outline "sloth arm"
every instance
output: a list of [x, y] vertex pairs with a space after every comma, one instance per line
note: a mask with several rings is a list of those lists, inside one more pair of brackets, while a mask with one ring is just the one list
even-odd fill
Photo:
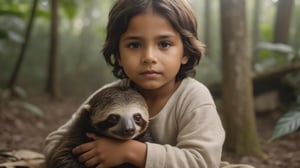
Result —
[[46, 138], [44, 142], [44, 146], [43, 151], [44, 155], [50, 155], [53, 149], [58, 143], [63, 136], [69, 129], [70, 128], [72, 123], [74, 122], [76, 117], [78, 116], [77, 112], [72, 115], [71, 119], [70, 119], [63, 125], [56, 130], [50, 133]]
[[69, 130], [72, 124], [75, 120], [79, 113], [82, 108], [82, 106], [88, 102], [94, 95], [103, 89], [108, 87], [119, 86], [126, 86], [128, 82], [125, 80], [118, 80], [111, 83], [107, 84], [100, 88], [88, 97], [81, 105], [67, 122], [61, 126], [56, 130], [52, 132], [45, 138], [43, 152], [46, 156], [51, 154], [51, 153], [53, 149], [66, 132]]
[[[105, 147], [110, 149], [109, 152], [110, 152], [112, 148], [118, 148], [122, 149], [123, 153], [119, 152], [110, 155], [112, 159], [116, 159], [116, 156], [124, 156], [123, 159], [126, 162], [131, 163], [135, 165], [137, 165], [142, 168], [145, 166], [147, 150], [147, 145], [144, 143], [134, 140], [130, 140], [126, 142], [128, 143], [120, 142], [120, 144], [124, 144], [122, 146], [118, 146], [114, 145], [110, 146], [106, 144], [102, 145]], [[77, 112], [74, 113], [69, 121], [53, 132], [50, 133], [46, 138], [44, 144], [44, 151], [43, 151], [46, 156], [53, 154], [51, 153], [53, 149], [66, 132], [70, 129], [71, 125], [76, 119], [80, 110], [79, 111], [80, 107]], [[84, 147], [80, 149], [75, 153], [82, 153], [86, 152], [91, 149], [90, 148], [90, 144], [94, 143], [92, 147], [97, 146], [96, 141], [91, 142], [80, 145], [79, 146], [79, 147]], [[102, 139], [102, 141], [106, 139], [108, 143], [112, 141], [113, 140], [109, 139], [105, 138], [100, 138]], [[93, 137], [89, 137], [96, 140], [98, 139], [94, 137]]]

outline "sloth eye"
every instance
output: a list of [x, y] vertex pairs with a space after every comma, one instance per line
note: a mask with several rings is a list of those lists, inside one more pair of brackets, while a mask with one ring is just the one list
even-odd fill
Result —
[[118, 115], [111, 115], [107, 118], [107, 122], [111, 124], [112, 125], [113, 125], [117, 124], [120, 118], [120, 116]]
[[136, 123], [137, 122], [141, 122], [142, 120], [142, 118], [140, 114], [135, 114], [133, 117]]

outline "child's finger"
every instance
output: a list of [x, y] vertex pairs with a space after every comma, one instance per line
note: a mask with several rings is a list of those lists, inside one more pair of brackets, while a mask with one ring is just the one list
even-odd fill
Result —
[[93, 166], [97, 163], [99, 162], [94, 163], [94, 165], [90, 165], [93, 164], [93, 160], [96, 160], [94, 159], [93, 159], [95, 155], [93, 151], [94, 150], [90, 150], [82, 154], [78, 157], [78, 160], [82, 163], [84, 163], [89, 167]]
[[99, 161], [98, 157], [94, 157], [90, 158], [90, 159], [85, 161], [84, 163], [86, 167], [96, 167], [94, 166], [99, 165], [100, 161]]
[[98, 164], [96, 168], [102, 168], [104, 167], [100, 164], [102, 163]]
[[86, 136], [94, 140], [100, 139], [98, 138], [100, 137], [96, 136], [96, 134], [90, 133], [86, 133]]
[[93, 144], [90, 142], [88, 143], [82, 144], [72, 149], [73, 154], [77, 155], [80, 154], [84, 153], [92, 149], [93, 148]]

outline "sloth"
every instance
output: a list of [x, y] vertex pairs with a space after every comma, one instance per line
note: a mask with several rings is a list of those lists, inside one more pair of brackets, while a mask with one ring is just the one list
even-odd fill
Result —
[[[142, 96], [137, 92], [127, 87], [110, 87], [103, 89], [96, 93], [92, 97], [87, 103], [81, 106], [79, 114], [69, 129], [60, 140], [54, 148], [49, 156], [46, 156], [45, 163], [45, 168], [87, 168], [77, 160], [77, 156], [73, 155], [72, 150], [75, 147], [81, 144], [91, 141], [86, 135], [87, 132], [91, 132], [99, 136], [112, 138], [120, 140], [125, 140], [134, 139], [143, 142], [152, 142], [154, 141], [148, 128], [149, 116], [146, 102]], [[129, 163], [125, 163], [113, 168], [135, 168], [137, 167]]]

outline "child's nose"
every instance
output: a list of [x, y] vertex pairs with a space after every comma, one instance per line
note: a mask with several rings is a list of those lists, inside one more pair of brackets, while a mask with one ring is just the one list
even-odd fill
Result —
[[156, 57], [157, 59], [155, 50], [153, 47], [148, 47], [146, 48], [145, 49], [145, 50], [143, 54], [143, 63], [148, 64], [156, 63], [157, 60], [156, 61]]

